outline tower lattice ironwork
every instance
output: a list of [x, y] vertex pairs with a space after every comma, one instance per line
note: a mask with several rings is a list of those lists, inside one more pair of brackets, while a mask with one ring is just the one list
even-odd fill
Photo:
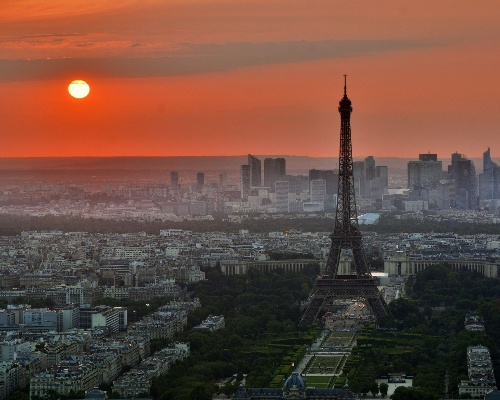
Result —
[[[316, 280], [316, 284], [313, 290], [309, 304], [300, 322], [302, 325], [314, 322], [318, 317], [321, 310], [335, 299], [352, 298], [360, 298], [364, 300], [378, 321], [388, 313], [388, 307], [379, 291], [375, 280], [369, 272], [362, 244], [362, 236], [358, 225], [353, 176], [353, 167], [350, 116], [352, 112], [351, 102], [347, 96], [346, 75], [344, 75], [344, 97], [340, 100], [338, 109], [341, 117], [338, 196], [334, 230], [330, 236], [332, 241], [326, 266], [325, 273]], [[351, 250], [354, 263], [354, 273], [341, 275], [338, 271], [342, 250]]]

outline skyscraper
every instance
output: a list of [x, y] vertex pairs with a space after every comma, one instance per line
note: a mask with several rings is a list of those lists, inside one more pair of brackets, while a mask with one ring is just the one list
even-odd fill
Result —
[[364, 197], [366, 196], [366, 182], [365, 165], [364, 161], [353, 161], [353, 172], [354, 186], [355, 194], [357, 198]]
[[455, 192], [454, 207], [462, 209], [472, 209], [477, 206], [476, 185], [476, 176], [474, 163], [461, 154], [455, 153], [451, 156], [452, 164], [448, 168], [448, 172], [449, 178], [454, 180], [455, 184]]
[[289, 185], [288, 181], [278, 181], [275, 183], [276, 199], [276, 210], [279, 212], [289, 212]]
[[500, 167], [496, 163], [491, 160], [490, 151], [490, 147], [483, 154], [483, 172], [479, 176], [479, 194], [480, 202], [482, 206], [494, 199], [500, 199]]
[[224, 172], [219, 174], [219, 188], [222, 189], [226, 188], [228, 183], [228, 176], [227, 172]]
[[261, 161], [257, 158], [249, 154], [248, 155], [248, 163], [250, 170], [250, 186], [253, 187], [258, 187], [262, 186], [261, 167]]
[[326, 193], [326, 181], [322, 179], [315, 179], [310, 182], [310, 186], [311, 202], [318, 203], [320, 204], [320, 209], [322, 210], [324, 209], [324, 205]]
[[241, 165], [240, 170], [240, 184], [241, 198], [245, 200], [248, 199], [248, 194], [249, 196], [251, 186], [250, 183], [250, 166], [248, 165]]
[[356, 196], [373, 200], [381, 200], [383, 194], [386, 194], [388, 190], [388, 170], [387, 166], [376, 166], [376, 162], [373, 156], [368, 156], [362, 161], [357, 161], [353, 162], [354, 186]]
[[383, 195], [388, 193], [388, 166], [375, 166], [375, 175], [374, 184], [372, 188], [372, 196], [381, 199]]
[[369, 156], [364, 159], [365, 172], [365, 178], [367, 182], [372, 181], [375, 177], [375, 160], [373, 156]]
[[337, 194], [338, 186], [338, 174], [333, 170], [324, 170], [310, 169], [309, 172], [309, 183], [314, 180], [321, 179], [325, 181], [326, 185], [326, 195], [332, 195]]
[[179, 179], [178, 172], [176, 171], [171, 171], [170, 174], [170, 184], [171, 188], [177, 189], [179, 186]]
[[203, 190], [205, 178], [205, 174], [202, 172], [198, 172], [196, 178], [196, 189], [199, 191]]
[[408, 161], [408, 188], [415, 190], [424, 189], [433, 189], [437, 187], [439, 182], [442, 178], [442, 162], [437, 160], [437, 154], [419, 154], [419, 161]]
[[286, 160], [283, 158], [275, 158], [277, 159], [269, 158], [264, 159], [264, 186], [269, 187], [273, 191], [275, 187], [275, 182], [282, 179], [286, 174]]

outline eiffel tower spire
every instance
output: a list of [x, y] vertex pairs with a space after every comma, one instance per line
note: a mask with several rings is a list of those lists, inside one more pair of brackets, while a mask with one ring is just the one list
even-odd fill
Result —
[[[313, 323], [318, 316], [322, 308], [331, 301], [338, 298], [363, 298], [377, 320], [388, 314], [388, 308], [379, 291], [374, 280], [369, 271], [362, 243], [362, 236], [358, 225], [354, 186], [352, 150], [350, 118], [352, 111], [352, 104], [347, 95], [346, 75], [344, 75], [344, 97], [340, 100], [338, 109], [341, 119], [339, 159], [339, 180], [337, 204], [334, 229], [330, 236], [332, 241], [324, 275], [317, 279], [316, 284], [313, 290], [310, 303], [301, 320], [301, 324]], [[340, 275], [338, 270], [342, 250], [350, 250], [353, 256], [354, 266], [354, 273], [347, 275]]]

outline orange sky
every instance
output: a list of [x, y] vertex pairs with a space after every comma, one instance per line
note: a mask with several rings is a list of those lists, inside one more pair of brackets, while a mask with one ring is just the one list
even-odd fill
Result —
[[[0, 10], [0, 157], [35, 156], [203, 155], [270, 154], [337, 156], [340, 124], [337, 106], [343, 92], [343, 73], [348, 74], [348, 93], [353, 103], [352, 134], [354, 155], [417, 157], [419, 153], [432, 152], [445, 159], [454, 151], [476, 158], [489, 146], [494, 157], [500, 156], [500, 3], [496, 0], [384, 1], [284, 0], [3, 0]], [[85, 79], [91, 86], [90, 96], [79, 101], [70, 97], [66, 86], [74, 79]]]

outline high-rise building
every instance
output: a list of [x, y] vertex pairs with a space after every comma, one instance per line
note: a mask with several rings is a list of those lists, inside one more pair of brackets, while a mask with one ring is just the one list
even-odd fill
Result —
[[437, 154], [430, 153], [426, 153], [424, 154], [419, 154], [419, 161], [438, 161], [437, 158]]
[[353, 161], [353, 174], [354, 188], [356, 197], [366, 197], [366, 182], [365, 165], [364, 161]]
[[309, 171], [309, 182], [320, 179], [324, 180], [326, 184], [326, 195], [332, 195], [337, 194], [338, 186], [338, 174], [333, 170], [319, 170], [313, 169]]
[[249, 154], [248, 155], [248, 163], [250, 170], [250, 186], [253, 187], [258, 187], [262, 186], [261, 162], [261, 160]]
[[375, 160], [373, 156], [369, 156], [364, 159], [365, 172], [365, 178], [367, 182], [372, 181], [375, 177]]
[[289, 212], [289, 185], [288, 181], [277, 181], [275, 184], [276, 206], [277, 212]]
[[[368, 189], [370, 197], [378, 202], [380, 199], [380, 202], [384, 194], [388, 194], [388, 166], [375, 166], [375, 175], [374, 179], [368, 182]], [[379, 204], [381, 208], [381, 201]]]
[[178, 172], [176, 171], [171, 171], [170, 174], [170, 184], [171, 188], [177, 189], [179, 186], [179, 179]]
[[196, 188], [199, 192], [200, 191], [203, 189], [205, 180], [205, 174], [202, 172], [198, 172], [196, 178]]
[[322, 179], [315, 179], [310, 182], [311, 198], [311, 202], [320, 204], [320, 209], [322, 210], [324, 209], [324, 205], [326, 193], [326, 181]]
[[289, 193], [293, 193], [298, 194], [303, 193], [310, 192], [309, 181], [308, 177], [303, 175], [285, 175], [279, 180], [288, 181], [289, 185]]
[[454, 153], [451, 158], [452, 164], [448, 166], [448, 178], [454, 180], [455, 184], [455, 192], [454, 207], [462, 209], [472, 209], [477, 206], [476, 185], [476, 180], [475, 167], [473, 162], [462, 155], [458, 153]]
[[376, 162], [373, 156], [368, 156], [362, 161], [354, 161], [353, 164], [354, 186], [356, 196], [374, 200], [381, 200], [383, 194], [387, 194], [388, 190], [388, 170], [387, 166], [376, 166]]
[[282, 179], [286, 174], [286, 160], [283, 158], [275, 158], [277, 159], [269, 158], [264, 159], [264, 186], [271, 188], [273, 191], [275, 187], [275, 182]]
[[491, 160], [490, 151], [490, 147], [483, 154], [483, 172], [479, 176], [479, 196], [480, 202], [482, 206], [486, 205], [487, 203], [491, 203], [491, 200], [500, 199], [500, 167], [496, 163]]
[[219, 174], [219, 187], [220, 189], [224, 189], [227, 187], [228, 183], [228, 176], [227, 172], [224, 172]]
[[408, 161], [408, 188], [415, 190], [426, 189], [435, 189], [442, 178], [442, 162], [437, 160], [437, 154], [419, 154], [419, 161]]
[[240, 184], [241, 198], [245, 200], [248, 199], [248, 195], [250, 194], [251, 183], [250, 182], [250, 166], [248, 165], [241, 165], [240, 170]]

